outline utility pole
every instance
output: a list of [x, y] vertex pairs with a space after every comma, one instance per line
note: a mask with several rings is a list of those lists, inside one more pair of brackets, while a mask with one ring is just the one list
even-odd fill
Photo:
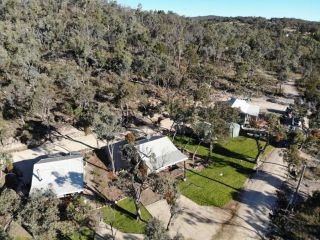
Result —
[[293, 206], [296, 200], [298, 193], [301, 183], [302, 182], [306, 167], [306, 163], [305, 165], [304, 163], [301, 175], [299, 179], [299, 181], [294, 194], [293, 197], [293, 199], [292, 197], [290, 202], [289, 200], [289, 203], [287, 208], [287, 210], [290, 205]]

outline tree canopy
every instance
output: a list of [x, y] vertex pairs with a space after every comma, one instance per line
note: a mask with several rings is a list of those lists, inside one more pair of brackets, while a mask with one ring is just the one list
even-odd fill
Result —
[[[284, 81], [290, 72], [302, 73], [308, 99], [316, 101], [319, 92], [317, 72], [319, 68], [319, 23], [290, 19], [236, 18], [186, 18], [171, 12], [155, 11], [144, 11], [122, 7], [112, 1], [86, 0], [32, 1], [10, 0], [0, 2], [0, 110], [5, 119], [19, 119], [23, 123], [29, 119], [37, 119], [48, 125], [60, 120], [66, 121], [75, 120], [85, 127], [92, 124], [94, 112], [98, 109], [99, 102], [107, 101], [124, 110], [132, 106], [135, 101], [140, 101], [145, 93], [149, 94], [151, 86], [163, 88], [180, 94], [184, 92], [196, 100], [205, 101], [208, 97], [208, 91], [213, 89], [246, 92], [261, 92], [272, 93], [276, 85]], [[130, 91], [140, 83], [145, 83], [138, 91]]]

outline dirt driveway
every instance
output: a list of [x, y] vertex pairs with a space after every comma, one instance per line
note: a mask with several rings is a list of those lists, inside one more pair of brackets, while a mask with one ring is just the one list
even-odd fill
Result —
[[284, 97], [275, 97], [274, 100], [276, 101], [271, 101], [270, 98], [269, 98], [265, 96], [257, 98], [253, 98], [251, 99], [251, 103], [255, 105], [260, 106], [261, 111], [264, 112], [280, 113], [284, 112], [289, 105], [294, 103], [294, 97], [300, 96], [295, 86], [295, 80], [292, 79], [282, 85], [283, 93], [284, 93]]
[[[226, 209], [208, 206], [201, 206], [187, 198], [182, 195], [179, 199], [179, 206], [183, 209], [182, 213], [174, 220], [170, 228], [170, 235], [174, 237], [177, 233], [181, 233], [186, 239], [194, 239], [209, 240], [216, 234], [217, 234], [222, 227], [224, 223], [228, 221], [232, 216], [231, 211]], [[159, 219], [163, 222], [165, 227], [168, 222], [170, 216], [169, 207], [165, 200], [161, 200], [146, 207], [151, 214], [155, 217]]]
[[275, 205], [277, 200], [276, 191], [280, 187], [287, 176], [287, 167], [281, 155], [281, 149], [274, 149], [266, 158], [261, 166], [259, 171], [252, 176], [247, 182], [241, 196], [233, 216], [230, 220], [224, 224], [219, 233], [215, 235], [212, 239], [232, 240], [231, 239], [237, 240], [240, 239], [264, 239], [269, 227], [269, 215]]

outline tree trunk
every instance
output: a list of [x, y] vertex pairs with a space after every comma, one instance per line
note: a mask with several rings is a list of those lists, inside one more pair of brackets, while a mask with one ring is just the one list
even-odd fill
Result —
[[[267, 140], [267, 142], [263, 148], [262, 146], [259, 139], [256, 139], [256, 141], [258, 149], [258, 153], [255, 160], [256, 163], [259, 161], [261, 156], [264, 152], [269, 144], [269, 140]], [[267, 137], [268, 139], [270, 138], [268, 137]]]
[[181, 54], [181, 52], [182, 52], [179, 46], [178, 48], [178, 69], [180, 70]]
[[112, 239], [115, 240], [115, 236], [116, 232], [114, 231], [113, 224], [110, 224], [111, 234]]
[[120, 101], [120, 105], [121, 115], [121, 121], [123, 125], [124, 122], [124, 113], [123, 108], [122, 101]]
[[7, 223], [5, 225], [3, 229], [4, 232], [6, 232], [11, 223], [13, 219], [12, 216]]
[[142, 217], [141, 210], [141, 206], [140, 199], [135, 199], [134, 202], [136, 210], [136, 218], [137, 222], [139, 220], [143, 220]]
[[127, 103], [125, 104], [126, 108], [126, 120], [125, 124], [127, 125], [128, 124], [129, 116], [129, 108]]
[[279, 91], [279, 95], [282, 95], [282, 83], [280, 81]]
[[86, 136], [89, 134], [90, 130], [89, 126], [84, 126], [84, 132]]
[[208, 159], [209, 161], [211, 157], [211, 153], [213, 149], [213, 144], [211, 141], [210, 143], [208, 155]]
[[177, 133], [177, 130], [175, 130], [173, 137], [173, 141], [174, 141]]
[[99, 145], [99, 139], [96, 137], [97, 148], [99, 149], [100, 148]]
[[[52, 137], [51, 133], [50, 122], [50, 118], [49, 113], [47, 113], [46, 122], [46, 127], [48, 132], [49, 140], [52, 141], [51, 138]], [[48, 109], [47, 111], [49, 111]]]
[[192, 159], [193, 163], [193, 167], [195, 164], [195, 157], [200, 146], [202, 142], [203, 141], [200, 141], [197, 146], [197, 147], [194, 152], [193, 155]]
[[166, 228], [167, 231], [169, 231], [169, 228], [171, 223], [174, 216], [175, 215], [171, 214], [168, 222]]
[[115, 173], [115, 167], [113, 155], [113, 151], [111, 151], [111, 148], [110, 143], [111, 142], [107, 141], [107, 147], [111, 162], [112, 167], [112, 171], [114, 175]]

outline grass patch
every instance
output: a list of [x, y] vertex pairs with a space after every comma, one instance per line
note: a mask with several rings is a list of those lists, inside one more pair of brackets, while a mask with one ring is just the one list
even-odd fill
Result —
[[82, 228], [79, 232], [75, 232], [70, 235], [69, 238], [69, 239], [74, 240], [88, 240], [93, 239], [94, 231], [86, 227]]
[[[131, 198], [127, 198], [117, 203], [117, 206], [114, 208], [109, 207], [105, 207], [101, 209], [104, 215], [104, 219], [106, 223], [113, 222], [115, 228], [125, 233], [144, 233], [145, 222], [136, 220], [136, 214], [134, 202]], [[152, 216], [143, 205], [141, 206], [142, 218], [146, 221], [151, 220]]]
[[[190, 168], [187, 172], [187, 182], [181, 182], [179, 186], [181, 193], [195, 202], [201, 205], [212, 205], [222, 207], [232, 199], [234, 199], [241, 190], [247, 178], [253, 171], [255, 164], [255, 158], [258, 152], [256, 142], [254, 139], [242, 137], [234, 138], [224, 143], [217, 144], [213, 150], [210, 163], [208, 167], [201, 171], [197, 171]], [[190, 142], [187, 147], [187, 151], [194, 152], [198, 144], [192, 139], [179, 136], [175, 139], [174, 143], [179, 146], [183, 146], [188, 141]], [[197, 154], [206, 157], [208, 154], [208, 148], [204, 146], [200, 146]], [[268, 146], [264, 154], [264, 155], [272, 149], [272, 147]]]

